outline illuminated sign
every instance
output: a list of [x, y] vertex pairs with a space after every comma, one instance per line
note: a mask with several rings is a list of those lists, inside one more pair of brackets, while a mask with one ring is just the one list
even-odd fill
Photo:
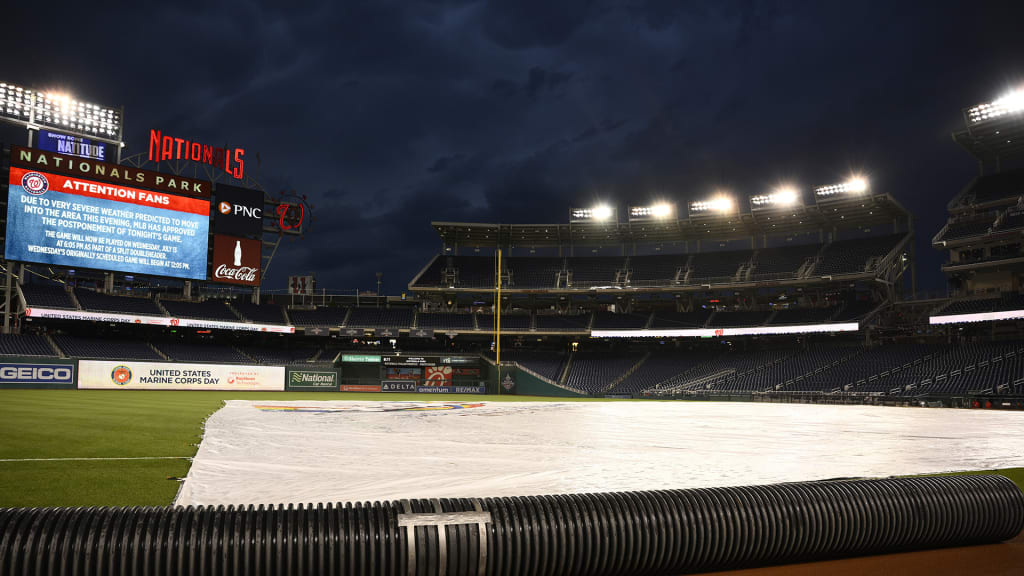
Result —
[[965, 314], [930, 316], [929, 323], [933, 325], [976, 322], [993, 321], [999, 321], [1024, 318], [1024, 310], [1007, 310], [1009, 311], [988, 312]]
[[150, 134], [149, 147], [149, 160], [155, 162], [170, 160], [186, 160], [210, 165], [223, 170], [237, 179], [244, 179], [244, 149], [240, 148], [233, 149], [216, 147], [179, 138], [164, 135], [158, 130], [152, 129]]
[[216, 233], [248, 237], [261, 237], [263, 229], [263, 218], [264, 196], [263, 192], [259, 191], [218, 184], [215, 193], [215, 213], [214, 228]]
[[261, 246], [261, 241], [230, 236], [214, 234], [214, 243], [211, 280], [217, 282], [256, 286], [260, 286]]
[[37, 146], [39, 149], [73, 156], [97, 160], [102, 162], [107, 160], [108, 147], [105, 143], [91, 140], [87, 138], [54, 132], [42, 128], [38, 134]]
[[591, 330], [591, 337], [731, 337], [736, 336], [790, 334], [823, 333], [856, 331], [860, 328], [858, 322], [846, 323], [815, 324], [805, 325], [771, 326], [728, 328], [677, 329], [637, 330]]
[[26, 308], [25, 316], [31, 318], [42, 318], [68, 320], [92, 321], [110, 323], [121, 323], [208, 329], [224, 329], [236, 331], [264, 332], [290, 334], [295, 333], [295, 328], [291, 326], [197, 319], [179, 318], [160, 316], [122, 314], [109, 312], [96, 312], [60, 309], [34, 308]]
[[95, 179], [107, 182], [114, 182], [138, 188], [158, 190], [178, 194], [209, 198], [211, 191], [211, 184], [205, 181], [124, 166], [42, 150], [11, 146], [11, 166], [18, 166], [56, 173]]
[[209, 230], [209, 203], [201, 199], [167, 194], [11, 166], [10, 170], [5, 251], [5, 259], [16, 261], [192, 279], [206, 279], [207, 242]]

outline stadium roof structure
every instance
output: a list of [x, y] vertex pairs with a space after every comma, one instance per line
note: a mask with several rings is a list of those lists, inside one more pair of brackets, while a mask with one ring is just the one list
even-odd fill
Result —
[[884, 226], [911, 226], [910, 214], [897, 200], [888, 194], [865, 193], [857, 195], [839, 194], [818, 199], [810, 205], [775, 206], [731, 214], [695, 214], [685, 218], [623, 222], [619, 221], [596, 221], [547, 224], [510, 224], [488, 223], [431, 222], [445, 247], [570, 247], [578, 245], [641, 245], [708, 240], [725, 240], [810, 233]]

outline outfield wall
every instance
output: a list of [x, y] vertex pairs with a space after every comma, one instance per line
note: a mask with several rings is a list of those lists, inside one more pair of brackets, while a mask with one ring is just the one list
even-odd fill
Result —
[[46, 358], [42, 357], [20, 357], [8, 356], [0, 358], [0, 389], [75, 389], [77, 384], [77, 360], [73, 359]]

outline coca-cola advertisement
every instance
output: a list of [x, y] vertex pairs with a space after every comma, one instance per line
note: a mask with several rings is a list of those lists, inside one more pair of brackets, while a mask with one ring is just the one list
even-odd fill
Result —
[[260, 285], [261, 241], [224, 235], [215, 234], [211, 274], [210, 279], [216, 282], [256, 286]]

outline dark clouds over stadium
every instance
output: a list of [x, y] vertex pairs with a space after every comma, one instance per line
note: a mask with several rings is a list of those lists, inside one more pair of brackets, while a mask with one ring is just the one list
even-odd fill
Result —
[[878, 191], [890, 192], [916, 215], [920, 277], [924, 288], [941, 289], [940, 256], [928, 244], [944, 220], [944, 205], [978, 170], [971, 158], [950, 140], [963, 107], [988, 100], [1024, 79], [1020, 2], [633, 2], [505, 0], [368, 2], [210, 3], [206, 2], [133, 3], [116, 8], [94, 3], [15, 3], [5, 9], [3, 80], [45, 89], [61, 88], [86, 101], [125, 106], [128, 153], [144, 152], [150, 127], [199, 141], [246, 147], [251, 166], [259, 152], [261, 180], [269, 190], [296, 189], [316, 206], [316, 221], [306, 239], [285, 245], [276, 257], [266, 288], [281, 288], [288, 273], [316, 273], [321, 287], [374, 289], [376, 272], [383, 271], [386, 292], [398, 293], [441, 245], [429, 224], [433, 220], [521, 223], [566, 221], [568, 207], [606, 200], [624, 206], [663, 197], [683, 203], [723, 186], [746, 198], [788, 180], [806, 189], [864, 170]]

